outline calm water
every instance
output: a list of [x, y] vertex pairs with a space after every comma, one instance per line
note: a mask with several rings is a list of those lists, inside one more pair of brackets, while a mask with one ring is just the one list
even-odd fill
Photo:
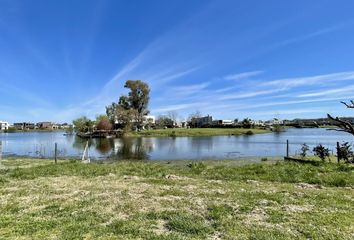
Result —
[[[298, 153], [302, 143], [307, 143], [311, 149], [316, 145], [320, 143], [334, 151], [337, 142], [347, 141], [352, 143], [354, 139], [351, 135], [346, 133], [313, 128], [315, 129], [289, 129], [283, 133], [277, 134], [273, 133], [248, 136], [219, 136], [209, 137], [145, 138], [103, 139], [94, 139], [88, 142], [90, 146], [89, 153], [91, 158], [98, 159], [141, 159], [162, 160], [185, 159], [233, 159], [249, 157], [276, 156], [285, 156], [286, 140], [289, 139], [290, 145], [290, 154]], [[38, 157], [53, 157], [54, 153], [54, 143], [58, 143], [59, 155], [63, 157], [81, 157], [87, 141], [73, 136], [64, 136], [62, 132], [28, 132], [26, 133], [0, 133], [0, 139], [3, 155], [16, 155]]]

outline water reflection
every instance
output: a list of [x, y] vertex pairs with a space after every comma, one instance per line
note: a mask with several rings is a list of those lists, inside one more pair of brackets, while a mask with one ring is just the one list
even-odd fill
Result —
[[75, 149], [83, 151], [88, 141], [89, 151], [93, 151], [91, 150], [94, 149], [104, 158], [121, 160], [122, 159], [137, 159], [135, 160], [150, 159], [149, 153], [153, 151], [153, 147], [154, 145], [151, 139], [137, 138], [129, 138], [109, 139], [105, 138], [85, 139], [75, 137], [73, 144], [73, 146]]
[[166, 137], [106, 139], [83, 139], [73, 136], [64, 136], [62, 132], [35, 132], [4, 134], [0, 132], [0, 142], [2, 142], [2, 151], [4, 156], [17, 155], [50, 158], [54, 158], [54, 147], [56, 142], [57, 144], [60, 158], [81, 158], [88, 140], [89, 148], [89, 154], [92, 159], [143, 159], [162, 160], [185, 159], [223, 159], [227, 158], [232, 159], [241, 157], [256, 156], [281, 156], [285, 154], [285, 144], [288, 139], [290, 143], [290, 154], [294, 154], [301, 148], [301, 144], [306, 143], [312, 148], [320, 143], [329, 148], [335, 150], [337, 141], [344, 141], [353, 142], [353, 136], [341, 132], [331, 131], [327, 131], [324, 129], [287, 129], [286, 131], [278, 134], [258, 134], [247, 136], [225, 136], [203, 137]]

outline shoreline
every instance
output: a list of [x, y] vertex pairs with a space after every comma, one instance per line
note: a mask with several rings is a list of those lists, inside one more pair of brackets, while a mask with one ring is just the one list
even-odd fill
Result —
[[268, 130], [253, 128], [248, 129], [242, 128], [191, 128], [187, 129], [183, 128], [173, 128], [169, 129], [162, 129], [144, 130], [140, 132], [131, 132], [125, 135], [128, 137], [200, 137], [223, 136], [240, 136], [244, 135], [244, 136], [257, 134], [272, 133], [272, 131]]

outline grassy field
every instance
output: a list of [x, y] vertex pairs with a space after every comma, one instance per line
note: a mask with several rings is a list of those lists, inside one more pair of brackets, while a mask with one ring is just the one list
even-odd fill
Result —
[[269, 130], [255, 129], [232, 128], [192, 128], [188, 129], [184, 128], [177, 128], [173, 129], [162, 129], [146, 130], [136, 133], [131, 133], [131, 136], [139, 136], [164, 137], [168, 137], [168, 136], [172, 137], [187, 136], [208, 136], [229, 135], [245, 135], [249, 134], [249, 135], [253, 134], [266, 133], [270, 132]]
[[0, 239], [236, 239], [354, 239], [354, 166], [329, 164], [303, 164], [280, 162], [270, 162], [239, 166], [236, 161], [216, 161], [194, 162], [178, 161], [169, 163], [143, 162], [123, 162], [112, 164], [84, 164], [72, 161], [63, 161], [57, 164], [44, 160], [9, 159], [3, 160], [0, 172]]

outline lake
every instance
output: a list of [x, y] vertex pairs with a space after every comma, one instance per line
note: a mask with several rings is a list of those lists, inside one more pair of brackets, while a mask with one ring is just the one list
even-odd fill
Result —
[[[162, 160], [193, 159], [238, 159], [250, 157], [269, 157], [284, 156], [286, 152], [286, 140], [288, 139], [290, 143], [290, 155], [298, 153], [303, 143], [309, 144], [311, 150], [316, 145], [320, 143], [334, 151], [336, 146], [337, 141], [341, 142], [345, 141], [353, 143], [353, 136], [346, 133], [317, 128], [311, 128], [299, 129], [291, 128], [281, 133], [275, 133], [259, 134], [248, 136], [223, 136], [201, 137], [154, 137], [132, 138], [106, 139], [93, 139], [89, 141], [89, 154], [92, 159], [100, 160], [107, 159], [139, 159]], [[0, 142], [3, 156], [25, 156], [47, 158], [53, 158], [54, 154], [54, 144], [57, 143], [60, 157], [66, 157], [81, 158], [87, 141], [74, 136], [64, 136], [63, 132], [22, 132], [20, 133], [0, 133]]]

